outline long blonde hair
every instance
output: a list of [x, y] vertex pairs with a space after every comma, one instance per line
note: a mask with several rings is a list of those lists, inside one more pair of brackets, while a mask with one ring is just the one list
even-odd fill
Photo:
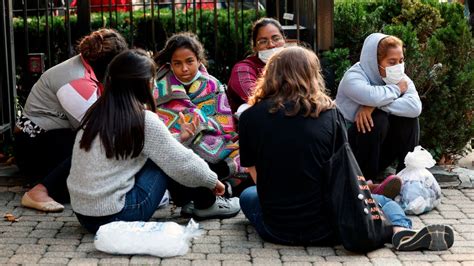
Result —
[[[275, 113], [281, 109], [285, 109], [286, 116], [294, 116], [302, 112], [303, 117], [318, 117], [321, 112], [330, 109], [335, 108], [335, 104], [327, 94], [321, 70], [319, 59], [313, 51], [300, 47], [287, 47], [270, 58], [264, 70], [263, 75], [258, 81], [253, 95], [249, 100], [249, 104], [253, 105], [263, 100], [268, 99], [272, 101], [274, 105], [269, 109], [270, 113]], [[285, 108], [285, 103], [290, 103], [291, 107]]]

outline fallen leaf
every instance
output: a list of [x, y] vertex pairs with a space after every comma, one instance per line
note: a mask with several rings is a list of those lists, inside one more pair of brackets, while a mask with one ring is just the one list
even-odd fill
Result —
[[14, 216], [14, 215], [10, 213], [6, 213], [4, 216], [5, 221], [13, 222], [17, 222], [20, 220]]

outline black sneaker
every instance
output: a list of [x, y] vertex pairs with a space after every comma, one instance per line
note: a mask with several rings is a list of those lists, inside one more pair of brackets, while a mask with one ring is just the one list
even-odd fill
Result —
[[[454, 240], [454, 234], [453, 230], [450, 226], [437, 224], [439, 225], [430, 225], [425, 227], [418, 231], [409, 230], [405, 230], [398, 232], [393, 236], [392, 241], [394, 246], [397, 250], [404, 251], [410, 251], [422, 249], [426, 249], [434, 251], [446, 250], [450, 248], [453, 244]], [[413, 232], [415, 233], [410, 236]]]
[[194, 203], [195, 202], [191, 201], [190, 202], [186, 204], [181, 207], [180, 215], [183, 217], [188, 218], [192, 217], [194, 209]]

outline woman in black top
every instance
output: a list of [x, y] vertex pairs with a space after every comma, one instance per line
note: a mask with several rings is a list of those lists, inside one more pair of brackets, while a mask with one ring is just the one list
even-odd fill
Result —
[[[258, 82], [255, 93], [248, 103], [253, 106], [241, 114], [239, 125], [241, 165], [247, 169], [257, 185], [247, 189], [241, 194], [240, 201], [241, 209], [264, 240], [289, 245], [325, 245], [338, 243], [338, 238], [335, 233], [336, 225], [332, 224], [331, 212], [328, 208], [324, 166], [337, 148], [333, 147], [334, 136], [340, 130], [345, 130], [344, 125], [334, 128], [333, 120], [335, 104], [325, 93], [325, 85], [321, 74], [319, 61], [314, 52], [300, 47], [289, 47], [271, 57], [265, 68], [263, 77]], [[410, 250], [426, 248], [435, 250], [448, 249], [453, 243], [453, 230], [449, 226], [439, 225], [428, 226], [419, 231], [411, 230], [411, 222], [397, 203], [381, 195], [372, 195], [393, 225], [393, 244], [397, 250]], [[336, 147], [340, 147], [343, 141], [336, 141]]]

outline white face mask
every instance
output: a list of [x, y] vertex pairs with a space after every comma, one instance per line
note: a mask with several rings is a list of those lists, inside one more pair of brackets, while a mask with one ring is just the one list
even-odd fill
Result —
[[260, 51], [258, 53], [258, 57], [262, 62], [267, 63], [271, 56], [276, 53], [282, 50], [284, 48], [282, 47], [278, 47], [274, 48]]
[[191, 84], [195, 81], [202, 76], [202, 73], [198, 70], [195, 75], [190, 81], [186, 82], [185, 82], [181, 80], [175, 75], [176, 79], [185, 86], [187, 86]]
[[384, 68], [386, 73], [386, 77], [382, 77], [383, 81], [387, 84], [397, 84], [402, 80], [404, 76], [405, 68], [404, 61], [403, 63], [388, 67]]

